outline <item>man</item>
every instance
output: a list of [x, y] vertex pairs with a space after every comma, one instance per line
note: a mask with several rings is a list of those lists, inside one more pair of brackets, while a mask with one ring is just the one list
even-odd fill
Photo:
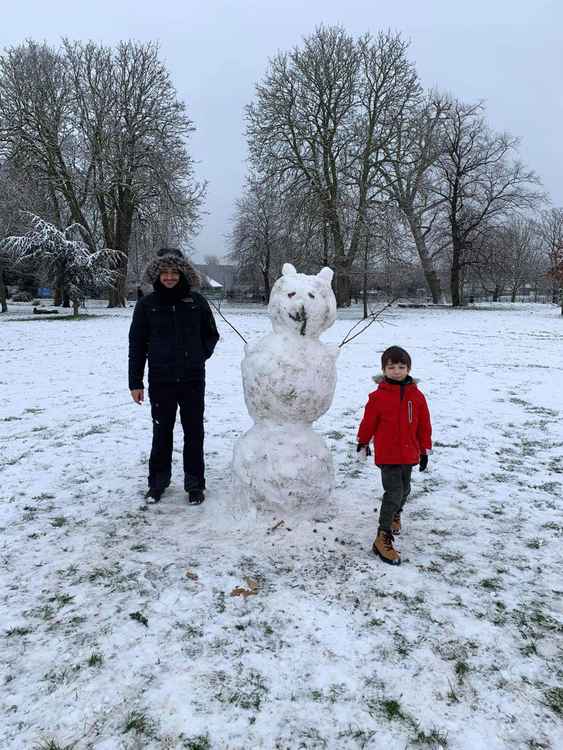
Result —
[[184, 434], [183, 462], [184, 470], [184, 486], [192, 506], [204, 501], [205, 473], [203, 448], [204, 436], [203, 422], [205, 385], [205, 362], [212, 354], [219, 337], [211, 309], [203, 296], [193, 290], [200, 285], [200, 277], [179, 249], [161, 248], [145, 270], [145, 278], [153, 284], [154, 292], [144, 296], [136, 304], [129, 333], [129, 386], [133, 400], [140, 405], [144, 399], [143, 379], [145, 364], [148, 357], [148, 379], [153, 427], [152, 447], [149, 463], [148, 490], [146, 497], [157, 503], [170, 483], [174, 427], [178, 405]]

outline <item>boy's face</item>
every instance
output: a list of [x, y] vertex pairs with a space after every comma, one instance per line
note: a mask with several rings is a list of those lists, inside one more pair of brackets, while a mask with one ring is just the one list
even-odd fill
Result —
[[170, 268], [164, 268], [160, 273], [159, 277], [162, 285], [167, 288], [172, 288], [178, 283], [180, 278], [180, 274], [178, 270]]
[[392, 363], [388, 361], [385, 366], [383, 372], [386, 377], [392, 380], [399, 382], [406, 378], [410, 371], [407, 365], [402, 363]]

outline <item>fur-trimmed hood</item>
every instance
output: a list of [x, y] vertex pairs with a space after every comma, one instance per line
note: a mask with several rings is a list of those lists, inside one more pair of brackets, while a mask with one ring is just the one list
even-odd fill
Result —
[[[372, 377], [373, 382], [379, 385], [381, 383], [385, 382], [385, 377], [382, 373]], [[412, 378], [412, 375], [411, 377], [411, 382], [414, 384], [418, 384], [420, 381], [416, 378]]]
[[146, 280], [154, 285], [159, 278], [160, 272], [166, 268], [170, 268], [178, 270], [186, 279], [191, 289], [198, 289], [201, 285], [201, 278], [198, 272], [186, 258], [175, 253], [171, 252], [153, 258], [147, 265], [144, 270], [143, 275]]

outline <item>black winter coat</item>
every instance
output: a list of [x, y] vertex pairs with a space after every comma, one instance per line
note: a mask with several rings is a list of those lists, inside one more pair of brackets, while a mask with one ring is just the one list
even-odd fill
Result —
[[199, 374], [203, 378], [205, 361], [212, 355], [219, 336], [209, 304], [201, 294], [191, 291], [184, 298], [172, 304], [165, 304], [159, 294], [154, 292], [145, 296], [136, 303], [129, 334], [129, 390], [142, 389], [145, 364], [148, 357], [148, 383], [184, 382], [192, 379]]

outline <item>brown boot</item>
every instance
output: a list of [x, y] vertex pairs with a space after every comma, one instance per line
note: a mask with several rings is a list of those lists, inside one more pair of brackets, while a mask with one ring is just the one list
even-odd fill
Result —
[[400, 554], [393, 546], [393, 534], [380, 528], [376, 537], [373, 543], [372, 548], [373, 552], [384, 562], [393, 565], [399, 565], [401, 561]]
[[401, 532], [401, 514], [397, 512], [393, 517], [391, 525], [391, 531], [394, 536], [399, 536]]

